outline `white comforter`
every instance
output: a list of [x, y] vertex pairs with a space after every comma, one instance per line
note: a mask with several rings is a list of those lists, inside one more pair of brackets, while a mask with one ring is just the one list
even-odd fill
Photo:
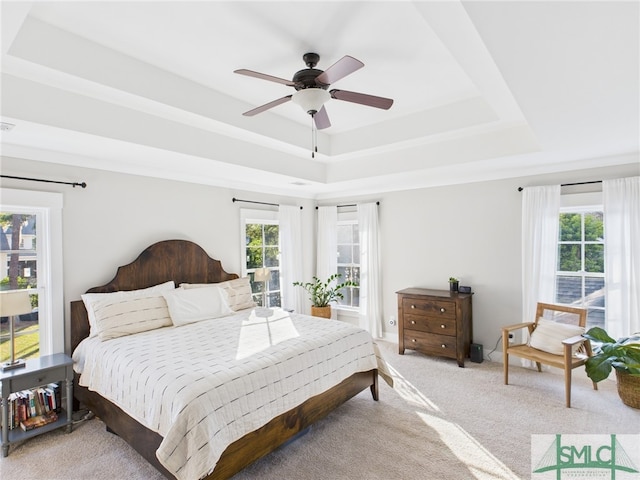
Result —
[[156, 453], [161, 463], [180, 480], [196, 480], [210, 473], [229, 444], [311, 397], [327, 390], [354, 373], [377, 368], [376, 349], [369, 333], [346, 323], [289, 313], [279, 310], [257, 309], [242, 311], [235, 315], [176, 327], [169, 327], [105, 341], [94, 338], [85, 339], [74, 353], [75, 369], [81, 373], [79, 384], [95, 391], [119, 406], [128, 414], [165, 438]]

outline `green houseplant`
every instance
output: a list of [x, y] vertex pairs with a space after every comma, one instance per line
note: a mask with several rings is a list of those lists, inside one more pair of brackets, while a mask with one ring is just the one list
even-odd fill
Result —
[[455, 277], [449, 277], [450, 291], [453, 292], [457, 292], [458, 290], [459, 284], [459, 280]]
[[309, 298], [312, 304], [312, 315], [326, 318], [330, 318], [331, 314], [331, 307], [329, 303], [345, 298], [341, 290], [347, 287], [359, 287], [356, 283], [348, 280], [338, 284], [338, 282], [342, 275], [337, 273], [328, 277], [327, 281], [323, 281], [314, 275], [312, 282], [294, 282], [293, 285], [302, 287], [309, 294]]
[[624, 337], [614, 341], [605, 330], [599, 327], [593, 327], [583, 335], [595, 343], [594, 355], [588, 359], [585, 365], [585, 369], [588, 376], [593, 382], [598, 382], [608, 378], [612, 369], [615, 369], [618, 383], [618, 392], [623, 403], [635, 408], [640, 408], [640, 334], [635, 334], [629, 337]]

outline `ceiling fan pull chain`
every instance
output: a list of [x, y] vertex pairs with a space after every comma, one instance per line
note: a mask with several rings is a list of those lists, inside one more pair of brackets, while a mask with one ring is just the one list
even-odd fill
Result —
[[313, 113], [309, 116], [311, 116], [311, 133], [312, 153], [311, 157], [315, 159], [315, 152], [317, 152], [317, 138], [316, 134], [315, 123], [314, 115]]

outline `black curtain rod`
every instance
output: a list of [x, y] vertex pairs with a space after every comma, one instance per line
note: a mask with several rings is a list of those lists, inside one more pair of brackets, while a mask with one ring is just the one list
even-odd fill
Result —
[[[351, 207], [355, 207], [358, 205], [356, 204], [346, 204], [344, 205], [336, 205], [337, 208]], [[380, 205], [380, 202], [378, 201], [377, 200], [376, 205]], [[320, 208], [318, 207], [320, 206], [316, 206], [316, 209]]]
[[[245, 200], [239, 199], [234, 197], [233, 199], [232, 197], [232, 202], [240, 202], [256, 204], [266, 205], [279, 207], [281, 205], [274, 203], [263, 202], [257, 201]], [[301, 211], [303, 208], [303, 206], [300, 206]]]
[[84, 182], [79, 183], [77, 182], [69, 182], [57, 181], [45, 179], [32, 178], [26, 177], [22, 177], [6, 175], [0, 175], [0, 177], [20, 180], [31, 181], [50, 183], [60, 184], [67, 185], [72, 185], [75, 189], [76, 185], [86, 189], [87, 184]]
[[[594, 181], [589, 181], [581, 182], [569, 183], [561, 184], [560, 186], [562, 187], [567, 186], [571, 186], [582, 185], [591, 184], [602, 183], [602, 180], [596, 180]], [[522, 191], [525, 187], [518, 187], [518, 191]]]

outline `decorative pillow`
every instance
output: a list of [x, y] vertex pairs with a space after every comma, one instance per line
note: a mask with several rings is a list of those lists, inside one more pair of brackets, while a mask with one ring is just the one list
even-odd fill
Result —
[[108, 300], [131, 298], [138, 296], [145, 296], [175, 289], [175, 285], [174, 281], [169, 281], [164, 283], [143, 289], [127, 291], [120, 291], [108, 293], [92, 293], [80, 295], [83, 301], [87, 310], [90, 327], [90, 337], [96, 336], [98, 333], [96, 329], [96, 320], [94, 310], [94, 304], [99, 301], [110, 299]]
[[256, 304], [253, 300], [250, 279], [249, 277], [235, 279], [214, 284], [180, 284], [180, 287], [186, 289], [191, 289], [207, 287], [214, 285], [223, 289], [226, 293], [229, 307], [234, 311], [250, 308], [254, 308]]
[[142, 332], [172, 325], [166, 301], [162, 295], [153, 295], [151, 296], [135, 296], [127, 298], [110, 298], [93, 303], [97, 334], [101, 341]]
[[227, 304], [225, 291], [217, 286], [209, 286], [206, 288], [182, 289], [178, 289], [168, 292], [164, 292], [163, 295], [167, 303], [171, 319], [174, 325], [178, 326], [203, 320], [217, 318], [235, 313]]
[[539, 318], [537, 327], [532, 334], [529, 343], [530, 346], [539, 350], [558, 355], [563, 355], [564, 351], [563, 340], [582, 334], [585, 330], [584, 328], [576, 325], [564, 324], [541, 318]]

